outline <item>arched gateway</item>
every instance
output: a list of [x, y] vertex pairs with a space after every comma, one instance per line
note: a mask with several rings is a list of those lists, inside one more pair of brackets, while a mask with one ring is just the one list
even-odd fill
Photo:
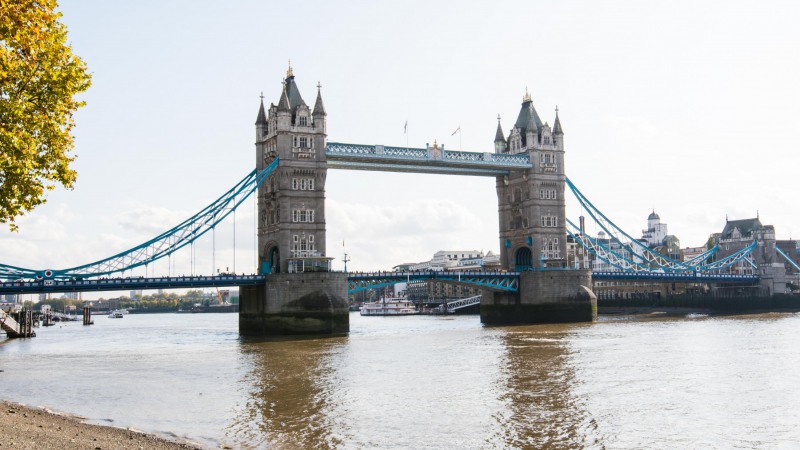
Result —
[[563, 133], [557, 111], [553, 127], [541, 120], [528, 93], [524, 97], [518, 118], [507, 137], [503, 135], [499, 116], [494, 153], [453, 152], [437, 146], [421, 149], [327, 143], [326, 114], [319, 87], [313, 109], [304, 102], [289, 66], [278, 103], [265, 108], [262, 98], [256, 121], [256, 163], [259, 170], [278, 160], [278, 166], [260, 187], [258, 193], [258, 229], [259, 271], [269, 275], [264, 286], [243, 287], [240, 297], [240, 333], [246, 335], [342, 333], [349, 331], [349, 316], [347, 300], [347, 274], [330, 272], [331, 257], [326, 256], [325, 215], [325, 182], [328, 168], [478, 175], [496, 177], [502, 268], [520, 271], [519, 292], [485, 292], [481, 304], [481, 320], [485, 323], [523, 323], [589, 321], [596, 315], [596, 303], [590, 290], [592, 276], [588, 270], [567, 270], [564, 198], [565, 186]]

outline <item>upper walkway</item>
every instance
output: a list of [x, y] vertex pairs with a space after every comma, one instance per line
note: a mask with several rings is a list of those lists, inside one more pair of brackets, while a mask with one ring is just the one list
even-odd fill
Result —
[[470, 152], [446, 150], [442, 148], [416, 148], [353, 144], [329, 142], [326, 148], [326, 160], [329, 168], [378, 171], [406, 172], [440, 174], [484, 176], [496, 177], [509, 174], [511, 170], [528, 169], [533, 167], [526, 153], [516, 154], [500, 154], [489, 152]]

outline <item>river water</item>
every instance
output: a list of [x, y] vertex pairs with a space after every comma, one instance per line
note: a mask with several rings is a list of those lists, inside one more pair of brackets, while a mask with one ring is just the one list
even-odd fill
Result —
[[130, 315], [118, 320], [96, 315], [93, 327], [76, 322], [38, 329], [38, 337], [26, 340], [0, 340], [0, 398], [77, 414], [91, 422], [132, 428], [195, 442], [212, 449], [224, 445], [236, 448], [432, 448], [798, 448], [800, 436], [800, 314], [771, 314], [713, 317], [692, 314], [671, 319], [663, 316], [605, 316], [595, 324], [483, 327], [476, 316], [361, 317], [354, 312], [349, 336], [320, 339], [263, 341], [241, 339], [237, 332], [238, 314], [182, 314]]

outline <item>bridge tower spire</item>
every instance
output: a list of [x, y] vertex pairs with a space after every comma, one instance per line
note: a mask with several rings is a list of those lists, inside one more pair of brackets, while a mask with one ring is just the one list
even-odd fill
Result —
[[501, 122], [501, 118], [498, 113], [497, 119], [498, 123], [494, 142], [495, 146], [495, 153], [505, 153], [507, 145], [502, 129]]

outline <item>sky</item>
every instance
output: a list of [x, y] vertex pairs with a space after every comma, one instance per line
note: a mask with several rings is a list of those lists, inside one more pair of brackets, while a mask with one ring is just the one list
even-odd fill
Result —
[[[566, 174], [605, 215], [633, 236], [640, 236], [653, 209], [684, 247], [703, 245], [710, 234], [721, 231], [726, 220], [760, 217], [762, 223], [774, 225], [779, 239], [800, 238], [796, 207], [799, 185], [796, 129], [800, 119], [800, 2], [676, 1], [667, 2], [605, 1], [386, 2], [136, 1], [59, 1], [73, 51], [86, 61], [92, 76], [92, 87], [79, 97], [87, 103], [75, 116], [75, 168], [79, 175], [74, 190], [59, 188], [49, 193], [47, 203], [18, 220], [19, 232], [0, 229], [0, 262], [33, 269], [66, 268], [101, 259], [140, 244], [197, 212], [244, 177], [255, 166], [255, 120], [262, 91], [267, 104], [277, 103], [289, 59], [302, 97], [312, 106], [319, 82], [328, 117], [329, 141], [421, 147], [436, 140], [448, 148], [479, 152], [492, 151], [498, 114], [505, 133], [513, 125], [527, 88], [543, 121], [553, 122], [557, 106], [565, 134]], [[326, 187], [327, 251], [339, 271], [346, 250], [349, 270], [386, 270], [399, 263], [429, 260], [437, 250], [499, 250], [497, 204], [494, 178], [329, 170]], [[188, 251], [148, 268], [147, 274], [207, 274], [217, 271], [255, 272], [254, 207], [251, 200], [235, 217], [195, 245], [194, 266]], [[567, 216], [575, 221], [581, 213], [576, 200], [567, 196]]]

